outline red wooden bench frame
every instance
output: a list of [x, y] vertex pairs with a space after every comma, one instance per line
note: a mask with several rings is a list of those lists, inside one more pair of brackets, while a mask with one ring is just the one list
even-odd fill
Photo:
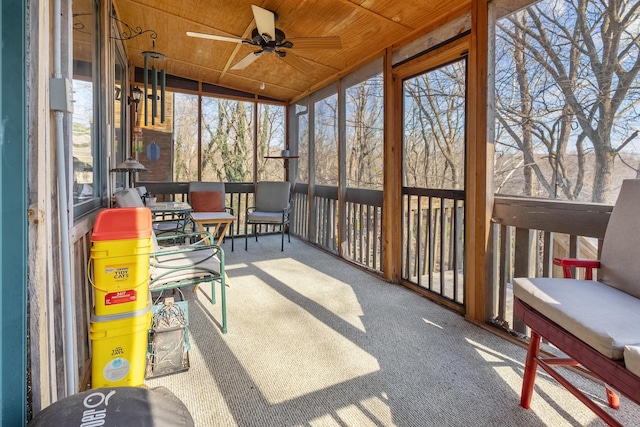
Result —
[[[607, 385], [607, 395], [609, 406], [615, 409], [619, 408], [619, 396], [608, 387], [610, 386], [640, 406], [640, 378], [626, 369], [623, 361], [616, 361], [609, 358], [594, 349], [525, 303], [515, 297], [514, 302], [514, 310], [516, 314], [531, 330], [531, 337], [527, 355], [521, 397], [521, 406], [528, 410], [531, 401], [538, 365], [550, 375], [610, 426], [622, 426], [617, 421], [558, 372], [551, 366], [582, 366], [588, 370]], [[554, 264], [563, 267], [565, 278], [571, 278], [571, 267], [586, 267], [585, 279], [590, 280], [593, 276], [592, 270], [599, 267], [599, 261], [564, 258], [555, 258]], [[549, 356], [541, 357], [540, 352], [540, 342], [541, 336], [570, 357], [564, 358]]]

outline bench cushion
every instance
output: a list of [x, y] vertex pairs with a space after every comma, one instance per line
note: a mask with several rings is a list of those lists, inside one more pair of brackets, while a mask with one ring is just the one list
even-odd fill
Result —
[[[159, 255], [163, 252], [159, 252], [156, 256], [152, 256], [150, 263], [151, 281], [150, 288], [151, 290], [169, 283], [196, 277], [201, 277], [220, 274], [220, 262], [217, 256], [212, 256], [212, 250], [201, 250], [203, 251], [184, 252], [167, 255]], [[185, 248], [177, 247], [165, 247], [162, 251], [180, 250]]]
[[625, 346], [624, 353], [625, 367], [630, 371], [636, 375], [640, 377], [640, 344], [636, 345], [630, 346]]
[[283, 221], [283, 212], [252, 212], [247, 215], [246, 221], [250, 223], [256, 222], [263, 223], [268, 223], [281, 224]]
[[515, 278], [513, 281], [514, 295], [549, 319], [593, 348], [607, 357], [616, 360], [623, 359], [625, 345], [637, 345], [640, 341], [640, 299], [619, 290], [595, 281], [554, 278]]

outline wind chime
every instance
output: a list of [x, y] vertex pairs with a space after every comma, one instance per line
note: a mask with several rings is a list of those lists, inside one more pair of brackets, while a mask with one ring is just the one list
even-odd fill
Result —
[[[164, 69], [159, 71], [156, 65], [156, 61], [163, 61], [167, 59], [164, 54], [154, 51], [144, 51], [142, 54], [144, 58], [144, 73], [143, 77], [144, 89], [144, 125], [148, 127], [148, 104], [147, 100], [151, 98], [151, 124], [155, 126], [155, 121], [158, 116], [158, 110], [160, 110], [159, 114], [161, 123], [165, 123], [165, 105], [166, 83], [166, 74]], [[149, 82], [149, 70], [151, 73], [151, 82]], [[151, 93], [147, 92], [151, 83]], [[160, 108], [158, 108], [158, 98], [160, 99]], [[155, 41], [153, 41], [153, 49], [155, 49]], [[148, 68], [151, 64], [151, 69]], [[158, 97], [158, 90], [160, 94]]]

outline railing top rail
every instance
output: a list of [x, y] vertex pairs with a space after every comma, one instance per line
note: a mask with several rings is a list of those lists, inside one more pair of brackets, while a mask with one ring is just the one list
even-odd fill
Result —
[[464, 200], [465, 194], [464, 190], [455, 190], [435, 189], [412, 187], [402, 187], [402, 195], [412, 195], [419, 196], [440, 198], [447, 199]]
[[315, 185], [314, 188], [314, 196], [317, 197], [330, 199], [337, 200], [338, 198], [338, 186], [320, 185]]
[[[364, 189], [347, 187], [344, 201], [348, 202], [380, 207], [382, 207], [383, 198], [383, 194], [382, 190]], [[338, 196], [338, 189], [336, 186], [318, 185], [314, 187], [314, 193], [315, 197], [326, 198], [334, 200], [337, 200]], [[296, 183], [293, 190], [294, 193], [304, 194], [308, 194], [308, 184], [302, 183]]]
[[613, 206], [599, 203], [587, 203], [505, 196], [495, 196], [492, 222], [503, 225], [512, 226], [520, 228], [563, 233], [580, 236], [599, 238], [603, 238]]
[[[171, 182], [149, 181], [139, 181], [137, 185], [146, 187], [149, 192], [161, 194], [186, 194], [188, 191], [189, 182]], [[247, 193], [252, 193], [254, 190], [254, 184], [250, 182], [225, 182], [225, 191], [231, 193], [236, 193], [240, 192]]]
[[352, 188], [348, 187], [346, 190], [346, 202], [355, 203], [372, 206], [382, 207], [383, 201], [383, 191], [381, 190], [366, 189], [356, 188]]

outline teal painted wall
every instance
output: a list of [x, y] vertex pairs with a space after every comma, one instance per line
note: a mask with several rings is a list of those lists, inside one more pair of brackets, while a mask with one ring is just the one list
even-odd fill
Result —
[[25, 63], [26, 57], [26, 4], [24, 0], [14, 0], [0, 2], [1, 49], [0, 62], [0, 344], [0, 426], [17, 426], [26, 424], [26, 409], [27, 307], [27, 175], [26, 84], [27, 76]]

